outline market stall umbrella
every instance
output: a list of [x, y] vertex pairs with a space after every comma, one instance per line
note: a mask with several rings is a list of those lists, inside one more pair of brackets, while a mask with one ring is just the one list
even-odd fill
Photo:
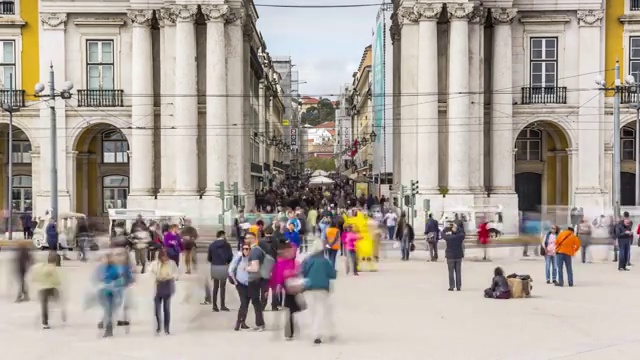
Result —
[[311, 176], [314, 177], [323, 176], [323, 177], [328, 175], [329, 174], [325, 171], [321, 170], [317, 170], [313, 172]]
[[335, 182], [331, 179], [325, 176], [315, 176], [317, 177], [312, 177], [309, 182], [309, 186], [316, 186], [329, 185], [334, 183]]

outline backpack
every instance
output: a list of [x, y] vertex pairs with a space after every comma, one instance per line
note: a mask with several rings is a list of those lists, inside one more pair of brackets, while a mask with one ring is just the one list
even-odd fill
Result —
[[260, 265], [259, 271], [261, 278], [266, 279], [270, 279], [274, 265], [275, 265], [276, 261], [273, 257], [266, 252], [259, 246], [257, 246], [264, 255], [264, 259], [262, 263]]

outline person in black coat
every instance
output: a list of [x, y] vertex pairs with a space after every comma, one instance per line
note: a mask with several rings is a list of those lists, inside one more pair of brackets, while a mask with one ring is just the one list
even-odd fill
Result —
[[504, 272], [502, 268], [496, 267], [494, 270], [494, 276], [492, 282], [492, 284], [490, 288], [485, 289], [484, 294], [484, 298], [503, 299], [507, 299], [511, 298], [511, 293], [507, 278], [504, 276]]
[[[205, 284], [205, 300], [202, 305], [211, 304], [213, 312], [224, 311], [229, 311], [225, 304], [226, 296], [226, 285], [229, 265], [233, 259], [233, 251], [227, 239], [224, 231], [218, 231], [216, 235], [217, 239], [210, 244], [208, 250], [207, 259], [211, 266], [211, 277], [213, 280], [213, 291], [210, 292], [208, 280]], [[217, 302], [218, 292], [220, 292], [220, 297], [221, 307], [218, 309]]]
[[[451, 225], [451, 226], [444, 230], [442, 238], [446, 243], [446, 247], [445, 256], [447, 260], [449, 281], [449, 291], [453, 291], [454, 286], [458, 292], [461, 290], [461, 265], [464, 254], [463, 244], [465, 236], [464, 231], [454, 224]], [[454, 273], [455, 275], [455, 282], [454, 279]]]

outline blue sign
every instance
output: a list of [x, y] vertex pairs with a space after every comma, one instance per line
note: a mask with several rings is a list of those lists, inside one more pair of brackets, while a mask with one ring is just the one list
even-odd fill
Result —
[[384, 17], [382, 16], [378, 19], [375, 37], [373, 60], [373, 83], [372, 90], [373, 112], [373, 129], [379, 136], [375, 139], [378, 143], [382, 140], [383, 136], [380, 136], [383, 126], [385, 111], [385, 68], [384, 64], [385, 60], [384, 42], [385, 36]]

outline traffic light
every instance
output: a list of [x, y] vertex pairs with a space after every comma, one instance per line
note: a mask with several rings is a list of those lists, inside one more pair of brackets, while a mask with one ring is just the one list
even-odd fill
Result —
[[418, 193], [419, 182], [417, 180], [415, 181], [412, 180], [411, 183], [411, 195], [417, 195]]
[[225, 197], [225, 184], [224, 182], [220, 182], [217, 184], [218, 190], [217, 188], [218, 198], [219, 198], [224, 201]]
[[238, 182], [234, 182], [232, 185], [233, 200], [233, 204], [236, 206], [239, 206], [239, 195]]

